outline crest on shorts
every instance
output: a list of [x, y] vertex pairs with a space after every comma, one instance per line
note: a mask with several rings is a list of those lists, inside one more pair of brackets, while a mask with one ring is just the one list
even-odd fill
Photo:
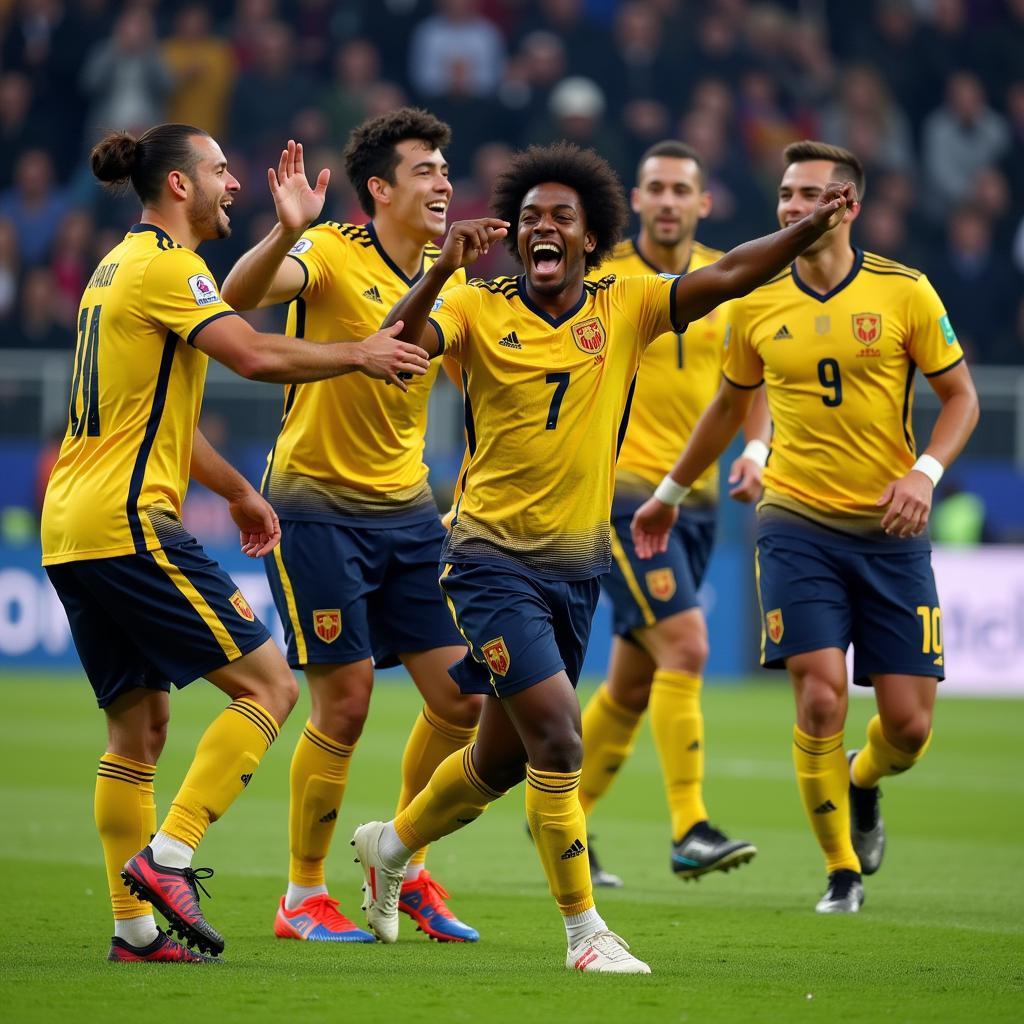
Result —
[[595, 317], [573, 325], [572, 332], [577, 347], [588, 354], [595, 355], [604, 349], [606, 342], [606, 335], [605, 330], [599, 318]]
[[777, 645], [780, 642], [784, 632], [784, 624], [781, 609], [777, 608], [769, 611], [765, 614], [766, 627], [768, 635], [772, 642]]
[[324, 642], [329, 644], [334, 642], [341, 633], [342, 625], [340, 609], [318, 609], [313, 611], [314, 632]]
[[882, 330], [882, 318], [880, 314], [868, 312], [853, 314], [852, 321], [854, 337], [859, 344], [863, 346], [873, 345], [880, 339]]
[[230, 603], [241, 617], [251, 622], [255, 621], [255, 616], [253, 610], [240, 590], [236, 590], [229, 598]]
[[673, 570], [670, 566], [646, 572], [645, 578], [647, 589], [652, 598], [662, 602], [667, 601], [676, 593], [677, 585]]
[[504, 677], [508, 672], [510, 665], [510, 656], [502, 636], [483, 644], [482, 650], [488, 666], [494, 674]]

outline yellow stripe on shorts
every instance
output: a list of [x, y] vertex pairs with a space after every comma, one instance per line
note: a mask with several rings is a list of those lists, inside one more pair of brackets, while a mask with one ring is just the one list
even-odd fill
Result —
[[285, 598], [288, 615], [294, 632], [297, 658], [300, 663], [305, 664], [307, 660], [307, 648], [298, 612], [292, 585], [284, 563], [281, 542], [272, 550], [278, 570]]
[[760, 663], [764, 666], [766, 653], [766, 637], [765, 620], [760, 581], [759, 549], [755, 544], [755, 587], [757, 595], [759, 609], [760, 629]]
[[636, 577], [627, 555], [614, 529], [611, 532], [611, 544], [613, 556], [626, 581], [628, 587], [636, 603], [640, 609], [647, 627], [655, 626], [657, 620]]
[[[475, 654], [472, 642], [461, 627], [454, 604], [442, 585], [442, 581], [447, 577], [453, 567], [452, 563], [446, 563], [445, 568], [442, 573], [439, 582], [439, 586], [447, 604], [455, 626], [466, 642], [470, 656], [479, 663], [487, 665]], [[492, 673], [488, 672], [492, 687], [497, 695], [497, 686]]]

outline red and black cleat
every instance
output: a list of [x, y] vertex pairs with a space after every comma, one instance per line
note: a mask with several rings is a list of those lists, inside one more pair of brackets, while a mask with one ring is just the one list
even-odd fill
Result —
[[107, 958], [109, 962], [120, 963], [199, 963], [214, 964], [223, 963], [219, 959], [194, 952], [162, 931], [152, 942], [142, 947], [136, 947], [116, 936], [112, 938], [110, 951]]
[[217, 955], [223, 951], [225, 943], [223, 938], [206, 920], [200, 910], [197, 887], [209, 896], [200, 880], [213, 876], [213, 869], [173, 868], [155, 864], [151, 849], [148, 845], [126, 864], [120, 875], [132, 894], [141, 900], [150, 902], [169, 922], [171, 932], [175, 931], [188, 946], [196, 945], [201, 952]]

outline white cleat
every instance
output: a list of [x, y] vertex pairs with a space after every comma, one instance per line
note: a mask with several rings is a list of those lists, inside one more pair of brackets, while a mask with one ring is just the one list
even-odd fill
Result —
[[398, 937], [399, 925], [398, 905], [401, 887], [404, 880], [404, 870], [386, 867], [381, 861], [378, 850], [380, 835], [386, 824], [380, 821], [363, 824], [356, 829], [351, 844], [355, 847], [358, 861], [362, 866], [364, 875], [363, 891], [365, 896], [362, 906], [369, 928], [380, 942], [390, 944], [395, 943]]
[[608, 930], [603, 930], [590, 935], [568, 951], [565, 964], [568, 969], [591, 972], [630, 974], [650, 974], [651, 970], [649, 966], [629, 953], [629, 945], [616, 934]]

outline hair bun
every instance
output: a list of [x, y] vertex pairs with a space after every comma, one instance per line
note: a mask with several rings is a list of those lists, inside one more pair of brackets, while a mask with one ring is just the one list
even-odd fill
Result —
[[125, 132], [112, 132], [93, 147], [90, 156], [92, 171], [96, 178], [105, 183], [116, 185], [126, 184], [130, 179], [136, 164], [139, 142], [131, 135]]

